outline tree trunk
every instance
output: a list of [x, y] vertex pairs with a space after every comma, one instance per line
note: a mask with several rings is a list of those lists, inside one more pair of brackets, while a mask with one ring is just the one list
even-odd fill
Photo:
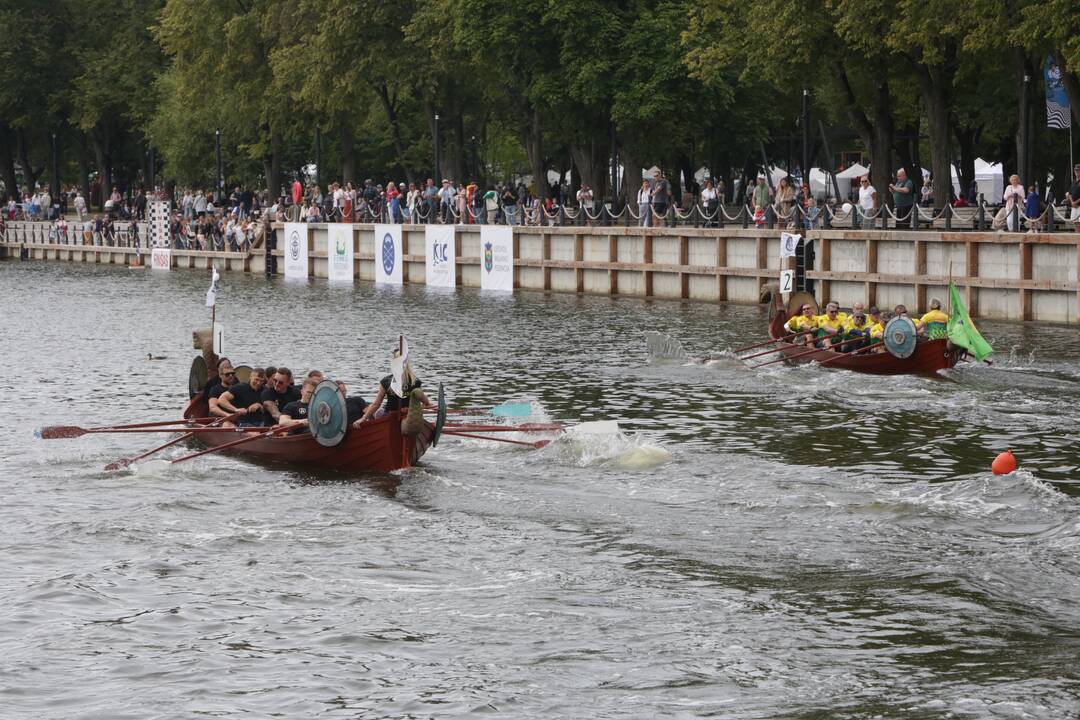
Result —
[[358, 181], [356, 175], [356, 160], [354, 134], [351, 127], [348, 122], [343, 120], [339, 125], [339, 132], [342, 156], [342, 182], [347, 183], [352, 182], [356, 186]]
[[[947, 65], [935, 66], [920, 65], [916, 65], [916, 77], [923, 102], [930, 143], [935, 208], [943, 208], [948, 201], [951, 183], [951, 162], [949, 152], [949, 115], [951, 103], [950, 93], [953, 80], [953, 73]], [[915, 186], [916, 192], [919, 191], [922, 179], [921, 172]]]
[[19, 160], [23, 174], [24, 182], [29, 192], [33, 194], [36, 187], [38, 178], [30, 160], [28, 139], [24, 130], [19, 130], [16, 132], [17, 144], [17, 149]]
[[1021, 49], [1017, 48], [1014, 51], [1014, 68], [1017, 84], [1017, 130], [1015, 138], [1016, 166], [1022, 183], [1032, 184], [1034, 179], [1032, 144], [1032, 120], [1033, 112], [1032, 91], [1035, 80], [1034, 73], [1029, 59]]
[[[383, 82], [376, 86], [377, 93], [391, 126], [392, 138], [397, 158], [406, 176], [408, 184], [414, 182], [413, 174], [408, 166], [404, 164], [405, 152], [401, 134], [400, 123], [394, 101], [390, 96], [387, 84]], [[433, 111], [430, 118], [433, 122]]]
[[455, 144], [451, 156], [451, 172], [450, 176], [453, 182], [463, 185], [468, 184], [465, 182], [464, 159], [465, 139], [464, 120], [462, 115], [458, 114], [455, 118], [454, 125], [454, 132]]
[[527, 155], [533, 175], [537, 198], [542, 204], [548, 195], [548, 191], [546, 179], [546, 171], [543, 153], [542, 130], [540, 112], [538, 106], [530, 106], [526, 112], [525, 121], [525, 140]]
[[637, 212], [636, 198], [643, 182], [641, 163], [638, 157], [623, 145], [620, 149], [620, 155], [623, 161], [623, 201], [633, 207], [635, 212]]
[[[959, 147], [960, 161], [958, 170], [959, 196], [968, 197], [968, 191], [975, 179], [975, 145], [981, 133], [982, 128], [963, 128], [955, 127], [954, 132]], [[977, 198], [967, 198], [973, 202]]]
[[606, 199], [608, 169], [605, 165], [605, 158], [598, 156], [596, 144], [591, 140], [584, 144], [572, 143], [570, 147], [570, 154], [580, 183], [586, 184], [593, 189], [594, 202], [601, 203]]
[[99, 199], [99, 208], [103, 213], [106, 200], [111, 196], [112, 188], [110, 146], [109, 142], [110, 138], [107, 126], [100, 124], [90, 132], [89, 136], [92, 146], [95, 164], [98, 172]]
[[[892, 181], [892, 149], [894, 138], [890, 90], [887, 79], [880, 79], [875, 88], [872, 113], [873, 122], [859, 106], [848, 77], [842, 66], [836, 65], [838, 81], [847, 101], [845, 105], [849, 119], [869, 152], [871, 168], [871, 183], [877, 191], [880, 206], [884, 206], [889, 196], [887, 188]], [[809, 168], [805, 168], [805, 181], [809, 184]]]
[[266, 177], [268, 201], [272, 204], [278, 198], [283, 195], [281, 183], [281, 134], [276, 131], [271, 133], [270, 152], [264, 159], [264, 170]]
[[13, 198], [20, 201], [18, 185], [14, 162], [14, 154], [12, 144], [12, 134], [9, 128], [3, 126], [0, 130], [0, 178], [4, 182], [6, 198]]

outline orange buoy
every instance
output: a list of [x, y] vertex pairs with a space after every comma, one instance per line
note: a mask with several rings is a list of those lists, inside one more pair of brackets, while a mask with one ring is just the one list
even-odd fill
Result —
[[992, 463], [991, 468], [993, 473], [997, 475], [1009, 474], [1017, 469], [1017, 461], [1011, 450], [1007, 450], [996, 457]]

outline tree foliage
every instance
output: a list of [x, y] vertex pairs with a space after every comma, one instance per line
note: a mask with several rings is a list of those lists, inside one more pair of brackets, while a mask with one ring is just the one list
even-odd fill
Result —
[[[489, 182], [532, 176], [536, 193], [544, 196], [548, 171], [555, 170], [610, 196], [612, 156], [624, 166], [623, 197], [635, 192], [641, 166], [659, 165], [678, 183], [703, 165], [728, 181], [763, 162], [801, 161], [803, 131], [812, 164], [828, 166], [823, 126], [835, 150], [861, 149], [872, 164], [875, 185], [884, 188], [897, 165], [925, 165], [946, 178], [955, 166], [965, 187], [978, 154], [1029, 174], [1062, 165], [1063, 135], [1043, 128], [1041, 64], [1050, 56], [1060, 65], [1078, 122], [1080, 110], [1080, 6], [1066, 0], [1021, 0], [1012, 4], [942, 0], [583, 0], [578, 3], [477, 0], [405, 0], [399, 3], [347, 0], [0, 0], [0, 176], [8, 190], [53, 176], [49, 156], [57, 148], [66, 180], [96, 178], [102, 189], [146, 183], [148, 151], [157, 151], [164, 178], [209, 189], [216, 183], [215, 134], [220, 131], [225, 180], [279, 192], [284, 174], [297, 174], [316, 160], [315, 132], [321, 132], [321, 174], [325, 179], [419, 181], [430, 175]], [[937, 203], [948, 201], [949, 182], [935, 184]], [[810, 126], [801, 118], [804, 89], [810, 99]]]

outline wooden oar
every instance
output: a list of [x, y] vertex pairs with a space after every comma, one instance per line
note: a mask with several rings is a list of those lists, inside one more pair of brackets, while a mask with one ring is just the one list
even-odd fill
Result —
[[508, 443], [530, 447], [538, 449], [544, 447], [552, 441], [544, 440], [533, 442], [522, 441], [496, 437], [489, 437], [481, 435], [444, 429], [442, 435], [452, 435], [483, 440]]
[[[765, 351], [746, 356], [738, 358], [743, 361], [779, 352], [785, 349], [785, 347], [775, 347]], [[801, 335], [809, 333], [814, 331], [806, 331], [798, 334]]]
[[[40, 439], [65, 439], [76, 438], [86, 434], [112, 432], [122, 430], [131, 430], [176, 425], [209, 420], [217, 418], [200, 418], [192, 420], [183, 420], [185, 419], [99, 427], [91, 428], [85, 428], [78, 426], [49, 426], [39, 429], [36, 434]], [[172, 432], [176, 430], [165, 430]]]
[[276, 426], [267, 430], [246, 437], [178, 458], [169, 461], [174, 464], [217, 452], [242, 444], [266, 437], [274, 433], [286, 431], [292, 429], [291, 426], [282, 427]]
[[[813, 348], [813, 349], [805, 351], [766, 362], [749, 366], [752, 368], [758, 368], [791, 359], [802, 357], [827, 350], [826, 348]], [[854, 354], [859, 351], [845, 353], [841, 353], [836, 350], [837, 356], [824, 360], [820, 364], [834, 360], [840, 357], [845, 357], [849, 355]], [[876, 347], [882, 343], [880, 342], [876, 344], [862, 349], [868, 349], [871, 347]]]
[[814, 331], [812, 330], [793, 333], [779, 338], [771, 339], [767, 341], [752, 345], [732, 350], [731, 353], [739, 353], [758, 348], [775, 342], [788, 341], [800, 335], [806, 334]]
[[853, 355], [862, 353], [885, 344], [883, 340], [854, 350], [819, 362], [819, 365], [823, 365], [833, 361], [840, 357]]
[[[133, 458], [122, 458], [105, 466], [105, 471], [112, 471], [124, 468], [139, 460], [143, 459], [162, 450], [194, 437], [197, 433], [190, 431], [180, 436]], [[207, 427], [216, 426], [226, 421], [236, 418], [241, 413], [236, 413], [228, 416], [218, 418]], [[190, 422], [197, 422], [201, 419], [197, 419]]]

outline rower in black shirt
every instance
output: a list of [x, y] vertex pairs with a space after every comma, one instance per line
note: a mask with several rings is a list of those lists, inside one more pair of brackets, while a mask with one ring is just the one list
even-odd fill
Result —
[[300, 399], [289, 403], [285, 405], [278, 419], [278, 425], [283, 426], [295, 425], [297, 427], [289, 434], [298, 434], [307, 430], [308, 424], [309, 405], [311, 397], [319, 382], [311, 377], [304, 381], [300, 391]]
[[361, 418], [368, 404], [363, 398], [356, 396], [350, 397], [347, 393], [347, 387], [345, 383], [341, 381], [336, 381], [339, 390], [345, 398], [347, 417], [348, 424], [352, 424]]
[[[230, 413], [237, 413], [241, 415], [236, 424], [242, 426], [264, 426], [266, 417], [260, 395], [266, 380], [265, 372], [262, 368], [252, 370], [248, 383], [239, 383], [222, 393], [218, 400], [218, 407]], [[226, 421], [222, 426], [229, 427], [233, 426], [231, 422]]]
[[301, 396], [300, 389], [293, 385], [293, 376], [291, 370], [285, 367], [278, 367], [273, 375], [269, 377], [268, 385], [262, 390], [260, 397], [265, 412], [271, 420], [277, 421], [287, 404], [300, 400]]
[[204, 391], [208, 401], [209, 414], [216, 417], [225, 417], [231, 414], [219, 406], [220, 395], [236, 385], [237, 381], [236, 373], [231, 363], [226, 357], [219, 362], [217, 369], [217, 375], [209, 381]]

